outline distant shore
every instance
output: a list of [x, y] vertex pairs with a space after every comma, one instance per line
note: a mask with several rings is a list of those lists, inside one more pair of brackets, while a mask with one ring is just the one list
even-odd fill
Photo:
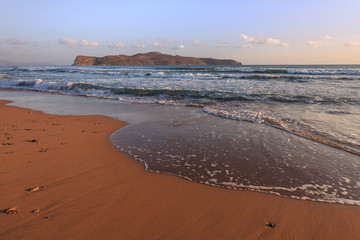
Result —
[[1, 166], [0, 177], [0, 226], [0, 239], [198, 239], [360, 239], [360, 229], [358, 225], [360, 218], [360, 207], [318, 203], [291, 199], [253, 192], [228, 190], [190, 182], [176, 177], [145, 172], [141, 166], [132, 159], [112, 147], [108, 139], [109, 135], [127, 124], [110, 118], [101, 116], [63, 116], [49, 115], [36, 111], [4, 105], [8, 101], [0, 101], [0, 145]]
[[163, 54], [159, 52], [150, 52], [146, 53], [141, 53], [130, 56], [126, 55], [111, 55], [102, 57], [84, 56], [77, 56], [74, 61], [74, 65], [78, 66], [79, 65], [83, 66], [86, 65], [100, 65], [104, 66], [125, 65], [139, 66], [150, 65], [161, 65], [166, 66], [170, 65], [175, 66], [184, 66], [215, 65], [242, 65], [242, 63], [229, 59], [198, 58], [194, 57], [185, 57], [177, 55], [176, 56], [167, 54]]

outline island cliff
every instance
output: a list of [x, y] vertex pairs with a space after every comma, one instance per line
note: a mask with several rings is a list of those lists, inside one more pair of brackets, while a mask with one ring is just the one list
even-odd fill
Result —
[[73, 65], [242, 65], [241, 63], [234, 60], [225, 60], [219, 59], [205, 58], [185, 57], [176, 55], [176, 56], [165, 54], [158, 52], [150, 52], [148, 53], [142, 53], [131, 56], [123, 55], [113, 55], [102, 57], [81, 56], [77, 56], [75, 60]]

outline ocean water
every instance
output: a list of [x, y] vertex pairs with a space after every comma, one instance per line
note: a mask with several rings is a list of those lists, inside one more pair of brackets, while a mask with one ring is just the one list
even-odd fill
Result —
[[340, 65], [322, 66], [309, 66], [94, 66], [0, 66], [0, 87], [60, 93], [66, 95], [77, 95], [102, 99], [110, 104], [132, 104], [144, 112], [155, 105], [159, 115], [166, 111], [170, 115], [161, 120], [151, 116], [148, 121], [130, 125], [113, 134], [111, 140], [116, 147], [127, 153], [142, 164], [149, 171], [178, 175], [192, 181], [228, 188], [253, 190], [301, 199], [352, 204], [360, 204], [360, 65]]

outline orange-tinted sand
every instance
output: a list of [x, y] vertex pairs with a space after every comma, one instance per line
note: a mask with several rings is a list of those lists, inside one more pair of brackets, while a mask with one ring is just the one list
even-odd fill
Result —
[[[193, 183], [176, 177], [145, 172], [139, 164], [111, 146], [108, 136], [113, 132], [126, 124], [104, 116], [56, 116], [43, 114], [36, 111], [8, 106], [2, 100], [0, 109], [0, 239], [141, 239], [360, 239], [360, 207], [309, 202], [283, 198], [259, 193], [229, 190]], [[15, 208], [15, 214], [5, 214], [8, 208]], [[274, 228], [265, 225], [274, 222]]]

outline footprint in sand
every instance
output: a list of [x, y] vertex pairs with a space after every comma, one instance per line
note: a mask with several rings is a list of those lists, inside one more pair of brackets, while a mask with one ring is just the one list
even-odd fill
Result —
[[5, 139], [7, 140], [11, 140], [12, 138], [10, 134], [8, 133], [4, 133]]
[[4, 143], [0, 144], [0, 146], [10, 146], [15, 144], [13, 143]]
[[15, 207], [11, 207], [13, 208], [10, 208], [3, 210], [0, 211], [1, 213], [10, 214], [19, 214], [19, 210]]

